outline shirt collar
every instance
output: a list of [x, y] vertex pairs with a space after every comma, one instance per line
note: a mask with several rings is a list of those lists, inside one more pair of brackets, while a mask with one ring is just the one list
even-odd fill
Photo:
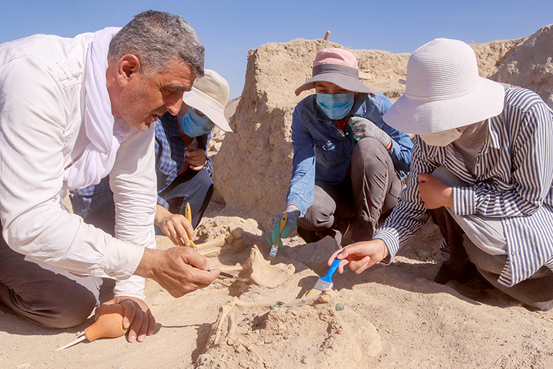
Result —
[[500, 138], [499, 134], [500, 132], [499, 126], [504, 123], [503, 122], [500, 115], [488, 119], [489, 124], [488, 125], [489, 138], [484, 144], [484, 148], [483, 152], [488, 152], [486, 151], [490, 148], [501, 149]]

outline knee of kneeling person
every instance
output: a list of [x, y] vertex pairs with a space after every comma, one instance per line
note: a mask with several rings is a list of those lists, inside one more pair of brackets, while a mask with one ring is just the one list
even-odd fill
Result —
[[320, 209], [315, 210], [315, 209], [310, 208], [302, 218], [299, 218], [297, 223], [299, 227], [303, 228], [310, 231], [316, 231], [329, 228], [331, 227], [333, 221], [333, 217]]
[[362, 163], [365, 167], [369, 166], [369, 167], [377, 165], [384, 165], [389, 159], [391, 162], [391, 158], [385, 147], [376, 139], [368, 137], [360, 140], [356, 145], [353, 151], [352, 158], [352, 162], [357, 163]]
[[76, 326], [83, 323], [90, 315], [96, 306], [97, 305], [97, 301], [94, 295], [88, 291], [83, 291], [80, 293], [73, 294], [73, 298], [50, 309], [39, 318], [37, 320], [41, 325], [53, 328], [68, 328]]

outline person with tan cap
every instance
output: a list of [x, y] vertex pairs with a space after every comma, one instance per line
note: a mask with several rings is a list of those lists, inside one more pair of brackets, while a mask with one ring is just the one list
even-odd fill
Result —
[[[183, 104], [177, 117], [168, 112], [159, 118], [159, 122], [155, 126], [156, 173], [158, 186], [158, 197], [154, 224], [178, 246], [188, 246], [211, 198], [213, 190], [213, 183], [211, 179], [212, 167], [211, 161], [207, 154], [207, 146], [213, 126], [227, 132], [232, 132], [224, 113], [224, 109], [228, 101], [230, 90], [227, 81], [213, 70], [205, 69], [204, 76], [196, 79], [191, 90], [183, 94]], [[113, 235], [115, 224], [115, 207], [108, 176], [97, 185], [70, 192], [70, 196], [74, 212], [84, 218], [86, 222], [100, 228]], [[192, 209], [192, 224], [184, 216], [187, 202]]]
[[414, 51], [408, 62], [406, 92], [383, 117], [391, 126], [415, 135], [410, 178], [398, 204], [383, 226], [377, 230], [374, 240], [352, 244], [330, 258], [329, 263], [336, 258], [344, 260], [338, 268], [341, 273], [346, 263], [358, 274], [379, 262], [388, 263], [431, 216], [440, 229], [442, 236], [442, 249], [449, 250], [450, 258], [442, 264], [434, 280], [441, 284], [447, 284], [466, 296], [479, 299], [486, 297], [486, 290], [495, 287], [532, 309], [548, 310], [553, 308], [553, 139], [553, 112], [538, 95], [529, 90], [497, 83], [479, 76], [476, 57], [471, 47], [464, 42], [442, 38], [433, 40]]
[[[409, 170], [412, 142], [408, 135], [389, 126], [382, 117], [392, 104], [389, 99], [382, 94], [371, 90], [360, 81], [357, 58], [348, 50], [337, 48], [327, 48], [318, 52], [314, 60], [312, 78], [296, 89], [295, 94], [314, 88], [316, 93], [305, 97], [294, 109], [292, 125], [292, 138], [294, 150], [293, 163], [293, 173], [287, 197], [287, 206], [285, 212], [277, 214], [271, 218], [267, 237], [271, 244], [278, 240], [278, 224], [283, 214], [287, 212], [287, 224], [281, 236], [286, 237], [298, 221], [298, 234], [307, 242], [314, 242], [328, 235], [334, 237], [339, 245], [352, 241], [370, 240], [379, 221], [385, 217], [397, 203], [402, 187], [402, 182]], [[343, 239], [347, 232], [348, 240]]]

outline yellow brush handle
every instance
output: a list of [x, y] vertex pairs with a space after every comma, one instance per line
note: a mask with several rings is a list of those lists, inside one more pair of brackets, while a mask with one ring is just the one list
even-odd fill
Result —
[[[189, 203], [187, 203], [185, 209], [185, 217], [192, 225], [192, 217], [191, 208]], [[190, 247], [196, 247], [195, 243], [191, 240], [190, 241]]]
[[281, 234], [286, 226], [287, 220], [287, 213], [285, 212], [282, 216], [279, 224], [279, 228], [278, 237], [276, 241], [273, 245], [274, 246], [279, 247], [280, 245]]
[[190, 204], [188, 202], [186, 205], [185, 212], [185, 216], [188, 221], [189, 219], [189, 222], [192, 222], [192, 217]]
[[283, 231], [286, 225], [287, 221], [287, 213], [285, 212], [281, 218], [279, 226], [279, 238], [280, 238]]

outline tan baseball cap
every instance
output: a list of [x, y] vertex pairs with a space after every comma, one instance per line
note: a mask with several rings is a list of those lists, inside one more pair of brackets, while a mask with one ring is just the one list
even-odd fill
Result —
[[230, 93], [230, 89], [226, 80], [213, 70], [205, 69], [205, 73], [203, 77], [196, 79], [191, 90], [184, 93], [183, 100], [185, 104], [198, 110], [205, 114], [212, 122], [225, 132], [233, 132], [224, 114], [224, 110], [229, 98]]

